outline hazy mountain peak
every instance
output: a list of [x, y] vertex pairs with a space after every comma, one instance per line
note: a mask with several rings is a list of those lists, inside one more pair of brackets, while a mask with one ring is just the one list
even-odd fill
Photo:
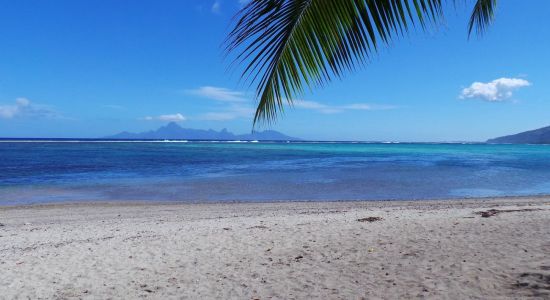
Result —
[[181, 126], [180, 126], [175, 122], [170, 122], [163, 127], [168, 128], [181, 128]]
[[244, 134], [236, 135], [224, 128], [219, 132], [215, 130], [211, 129], [206, 130], [200, 129], [183, 128], [175, 122], [171, 122], [155, 130], [139, 133], [122, 132], [115, 135], [104, 137], [108, 139], [171, 139], [222, 140], [300, 140], [297, 138], [291, 137], [274, 130], [269, 130]]

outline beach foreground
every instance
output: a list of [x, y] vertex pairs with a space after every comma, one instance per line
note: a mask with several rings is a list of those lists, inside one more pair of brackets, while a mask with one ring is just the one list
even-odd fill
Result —
[[7, 207], [0, 207], [0, 298], [101, 298], [179, 298], [260, 299], [279, 298], [382, 299], [415, 298], [462, 299], [550, 298], [550, 197], [532, 198], [518, 198], [399, 202], [341, 202], [212, 204], [89, 203]]

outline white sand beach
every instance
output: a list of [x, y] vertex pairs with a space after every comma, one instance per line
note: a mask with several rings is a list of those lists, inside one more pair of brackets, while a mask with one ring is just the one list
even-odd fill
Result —
[[[340, 202], [216, 204], [88, 203], [0, 207], [0, 299], [309, 299], [413, 299], [420, 298], [443, 299], [550, 299], [550, 197], [518, 198], [399, 202]], [[477, 212], [498, 209], [484, 218]]]

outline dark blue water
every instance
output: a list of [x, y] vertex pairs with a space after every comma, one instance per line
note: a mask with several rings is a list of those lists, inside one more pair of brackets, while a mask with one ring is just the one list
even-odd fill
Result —
[[444, 198], [529, 195], [550, 194], [550, 146], [540, 145], [431, 144], [308, 143], [153, 142], [48, 142], [44, 141], [26, 142], [0, 141], [0, 205], [65, 201], [106, 200], [139, 200], [196, 202], [219, 201], [339, 200], [435, 199]]

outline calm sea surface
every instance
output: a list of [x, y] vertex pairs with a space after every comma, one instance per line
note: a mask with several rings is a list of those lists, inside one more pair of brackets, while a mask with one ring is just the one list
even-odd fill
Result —
[[71, 201], [102, 200], [136, 200], [202, 202], [215, 201], [340, 200], [393, 200], [550, 194], [550, 146], [540, 145], [431, 144], [316, 143], [186, 142], [149, 142], [53, 141], [13, 142], [0, 139], [0, 205]]

